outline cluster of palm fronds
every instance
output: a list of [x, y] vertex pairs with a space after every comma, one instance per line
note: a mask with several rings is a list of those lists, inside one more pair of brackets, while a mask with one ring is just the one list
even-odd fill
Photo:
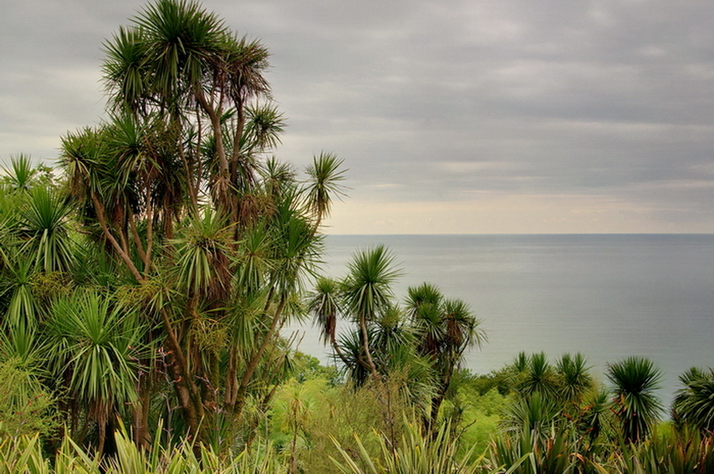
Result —
[[[445, 298], [438, 288], [428, 283], [409, 288], [404, 306], [398, 305], [390, 286], [399, 272], [394, 266], [394, 257], [382, 246], [356, 253], [348, 266], [348, 275], [339, 281], [322, 277], [318, 279], [314, 291], [309, 299], [309, 309], [321, 331], [324, 342], [331, 344], [336, 358], [357, 388], [371, 379], [373, 383], [385, 379], [389, 374], [402, 373], [406, 375], [403, 390], [410, 401], [418, 407], [428, 425], [435, 425], [442, 404], [449, 390], [454, 372], [460, 365], [466, 350], [482, 343], [487, 338], [480, 326], [480, 320], [473, 316], [468, 306], [462, 300]], [[353, 329], [337, 338], [337, 323], [340, 316], [351, 323]]]
[[713, 439], [707, 414], [714, 408], [714, 400], [703, 402], [714, 379], [712, 372], [692, 369], [679, 378], [684, 386], [673, 401], [672, 411], [673, 424], [662, 423], [663, 407], [655, 394], [661, 377], [659, 369], [647, 358], [633, 357], [608, 365], [606, 374], [612, 389], [597, 388], [582, 355], [564, 355], [553, 367], [542, 353], [528, 356], [521, 354], [507, 370], [513, 379], [514, 399], [505, 411], [503, 421], [504, 431], [494, 437], [490, 450], [490, 459], [494, 465], [515, 466], [511, 472], [572, 472], [577, 473], [616, 472], [710, 472], [713, 454], [712, 445]]

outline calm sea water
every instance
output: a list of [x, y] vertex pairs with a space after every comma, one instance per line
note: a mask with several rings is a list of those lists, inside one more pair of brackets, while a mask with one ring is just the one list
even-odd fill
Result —
[[[425, 281], [438, 285], [446, 296], [464, 299], [480, 319], [489, 339], [483, 347], [468, 354], [466, 366], [476, 373], [487, 373], [510, 363], [519, 351], [544, 352], [553, 359], [566, 352], [584, 354], [595, 372], [602, 376], [608, 363], [633, 355], [648, 356], [660, 367], [664, 375], [660, 396], [668, 404], [678, 386], [678, 376], [689, 367], [714, 367], [714, 235], [617, 234], [613, 235], [588, 234], [584, 235], [442, 235], [327, 236], [324, 274], [339, 278], [346, 274], [346, 264], [356, 250], [383, 244], [391, 249], [404, 274], [393, 288], [401, 301], [408, 287]], [[316, 331], [308, 324], [299, 329], [305, 332], [300, 349], [327, 362], [330, 354], [318, 341]]]

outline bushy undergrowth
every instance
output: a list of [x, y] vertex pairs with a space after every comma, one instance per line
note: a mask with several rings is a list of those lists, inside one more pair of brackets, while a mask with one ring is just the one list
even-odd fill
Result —
[[26, 434], [47, 434], [57, 425], [56, 418], [53, 413], [54, 404], [55, 400], [40, 383], [30, 369], [25, 366], [20, 359], [10, 359], [0, 364], [0, 435], [16, 436]]
[[[542, 395], [524, 399], [516, 390], [503, 394], [493, 385], [483, 393], [478, 389], [483, 383], [461, 383], [442, 408], [440, 428], [432, 432], [425, 429], [420, 418], [398, 391], [403, 382], [398, 376], [358, 388], [338, 382], [334, 372], [305, 356], [307, 370], [297, 369], [298, 376], [280, 386], [272, 403], [262, 417], [256, 436], [238, 451], [198, 446], [185, 442], [172, 443], [159, 435], [147, 449], [140, 448], [121, 429], [116, 435], [116, 453], [101, 456], [66, 437], [55, 442], [56, 450], [45, 443], [47, 429], [40, 429], [43, 417], [37, 415], [33, 425], [31, 411], [21, 412], [28, 420], [25, 431], [2, 429], [0, 444], [0, 473], [176, 473], [180, 472], [211, 473], [484, 473], [701, 473], [714, 472], [714, 446], [710, 432], [668, 423], [660, 424], [652, 435], [639, 442], [627, 442], [617, 428], [617, 415], [611, 412], [601, 431], [595, 436], [563, 411], [552, 413], [541, 423], [528, 418], [543, 414]], [[509, 418], [524, 401], [532, 414], [524, 415], [526, 424], [519, 428]], [[463, 380], [479, 378], [464, 373]]]

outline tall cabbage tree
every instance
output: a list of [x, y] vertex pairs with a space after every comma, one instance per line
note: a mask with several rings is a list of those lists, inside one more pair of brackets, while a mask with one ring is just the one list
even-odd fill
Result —
[[480, 321], [472, 315], [467, 303], [457, 299], [445, 299], [438, 288], [427, 283], [409, 288], [406, 304], [408, 314], [415, 329], [418, 352], [432, 362], [438, 381], [438, 389], [431, 402], [431, 417], [428, 422], [432, 427], [437, 420], [439, 409], [450, 386], [454, 371], [462, 363], [464, 354], [467, 349], [480, 346], [487, 336], [480, 327]]
[[379, 374], [371, 353], [368, 326], [390, 308], [393, 295], [391, 285], [400, 272], [394, 266], [394, 257], [385, 246], [378, 246], [372, 249], [359, 252], [353, 256], [352, 260], [348, 265], [349, 272], [344, 281], [343, 295], [344, 293], [345, 310], [359, 327], [362, 348], [367, 368], [375, 379], [379, 379]]
[[321, 236], [316, 232], [342, 179], [341, 161], [326, 153], [314, 163], [319, 172], [308, 171], [308, 181], [300, 181], [290, 167], [268, 157], [280, 141], [285, 119], [272, 102], [266, 75], [270, 55], [261, 42], [236, 35], [220, 17], [190, 0], [158, 0], [148, 5], [104, 44], [106, 58], [103, 67], [110, 115], [106, 123], [72, 132], [63, 137], [61, 163], [71, 191], [73, 207], [80, 214], [81, 231], [107, 255], [110, 266], [115, 266], [125, 293], [140, 307], [139, 320], [152, 325], [151, 338], [157, 342], [161, 360], [145, 361], [148, 366], [164, 366], [174, 392], [171, 399], [180, 407], [188, 434], [205, 439], [214, 421], [222, 417], [231, 423], [239, 416], [259, 374], [277, 349], [280, 329], [296, 312], [291, 305], [320, 258]]

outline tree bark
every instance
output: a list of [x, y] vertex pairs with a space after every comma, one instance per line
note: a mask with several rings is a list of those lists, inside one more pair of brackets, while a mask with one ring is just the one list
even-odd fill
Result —
[[141, 284], [145, 283], [145, 279], [136, 267], [128, 254], [119, 244], [108, 228], [104, 212], [104, 207], [94, 193], [92, 191], [91, 196], [96, 211], [99, 223], [103, 233], [137, 281]]
[[371, 371], [372, 375], [375, 380], [381, 380], [375, 364], [371, 356], [369, 347], [367, 326], [366, 325], [366, 321], [364, 318], [360, 318], [360, 327], [363, 341], [363, 349], [368, 363], [368, 367]]

